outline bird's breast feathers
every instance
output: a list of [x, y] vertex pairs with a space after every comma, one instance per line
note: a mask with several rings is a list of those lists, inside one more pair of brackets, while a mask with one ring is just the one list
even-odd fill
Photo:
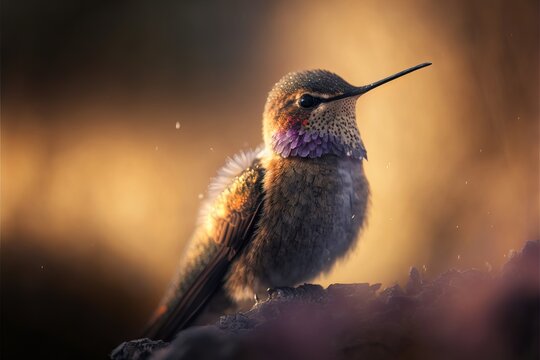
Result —
[[337, 259], [345, 255], [354, 245], [364, 221], [369, 194], [368, 184], [363, 171], [361, 160], [328, 156], [317, 159], [284, 158], [274, 157], [263, 158], [261, 162], [265, 170], [263, 187], [264, 191], [264, 201], [261, 216], [252, 239], [234, 264], [229, 274], [228, 288], [234, 297], [252, 296], [253, 289], [280, 286], [291, 286], [310, 279], [324, 271], [328, 271]]

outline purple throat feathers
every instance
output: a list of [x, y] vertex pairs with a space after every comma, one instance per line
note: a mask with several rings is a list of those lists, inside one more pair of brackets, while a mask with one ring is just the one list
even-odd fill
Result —
[[361, 143], [354, 147], [349, 145], [343, 144], [337, 136], [330, 134], [321, 134], [315, 131], [310, 131], [300, 127], [297, 129], [291, 129], [280, 131], [273, 134], [272, 139], [274, 151], [285, 158], [290, 157], [317, 158], [327, 154], [343, 157], [350, 157], [356, 159], [360, 159], [365, 158], [367, 161], [367, 154], [366, 150]]

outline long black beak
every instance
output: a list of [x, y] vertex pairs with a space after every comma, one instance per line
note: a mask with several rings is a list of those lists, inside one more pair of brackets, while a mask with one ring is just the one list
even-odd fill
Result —
[[323, 102], [328, 102], [354, 96], [358, 96], [366, 93], [370, 91], [379, 86], [415, 71], [428, 66], [432, 65], [432, 63], [426, 62], [407, 69], [385, 78], [381, 80], [375, 82], [368, 85], [357, 87], [352, 91], [334, 97], [323, 99]]

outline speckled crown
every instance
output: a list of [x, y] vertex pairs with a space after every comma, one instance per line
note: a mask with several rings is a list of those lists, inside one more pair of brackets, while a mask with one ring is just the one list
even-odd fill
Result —
[[350, 84], [338, 75], [332, 72], [325, 70], [317, 69], [298, 72], [293, 72], [289, 73], [280, 79], [273, 87], [268, 97], [269, 101], [283, 96], [287, 94], [292, 94], [299, 90], [304, 90], [307, 92], [334, 95], [352, 91], [355, 87]]

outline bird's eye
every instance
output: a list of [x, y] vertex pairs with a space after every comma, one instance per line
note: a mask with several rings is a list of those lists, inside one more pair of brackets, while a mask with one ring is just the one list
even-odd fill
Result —
[[300, 106], [304, 108], [311, 108], [316, 106], [321, 103], [321, 100], [308, 94], [303, 94], [300, 98], [298, 102], [299, 106]]

